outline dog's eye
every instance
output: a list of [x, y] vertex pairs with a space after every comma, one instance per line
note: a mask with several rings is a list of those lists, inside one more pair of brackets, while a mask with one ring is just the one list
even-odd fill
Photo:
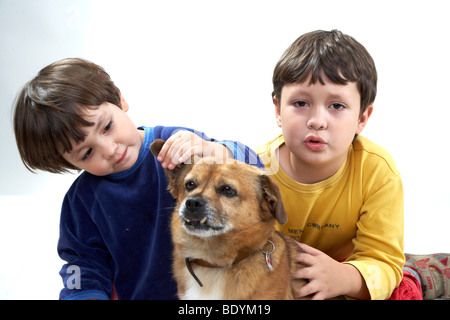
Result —
[[185, 186], [186, 190], [190, 191], [196, 188], [196, 185], [194, 181], [190, 180], [191, 181], [186, 182]]
[[219, 191], [220, 193], [228, 197], [231, 197], [236, 196], [237, 193], [235, 189], [232, 187], [228, 185], [224, 185], [226, 186], [222, 186]]

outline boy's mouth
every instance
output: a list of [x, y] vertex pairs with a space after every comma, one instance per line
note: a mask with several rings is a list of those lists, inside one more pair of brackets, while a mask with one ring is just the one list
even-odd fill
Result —
[[127, 153], [127, 149], [125, 149], [125, 150], [120, 158], [118, 159], [117, 164], [119, 164], [124, 161], [124, 160], [126, 157]]
[[308, 136], [304, 141], [305, 146], [312, 151], [319, 151], [323, 149], [328, 144], [320, 137], [310, 135], [312, 136]]

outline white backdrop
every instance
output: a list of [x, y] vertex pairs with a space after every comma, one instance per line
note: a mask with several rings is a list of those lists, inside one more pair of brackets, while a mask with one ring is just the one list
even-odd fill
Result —
[[43, 67], [56, 60], [67, 57], [83, 57], [103, 66], [111, 76], [130, 105], [129, 115], [137, 125], [175, 125], [191, 127], [206, 132], [209, 136], [220, 139], [235, 139], [254, 147], [272, 138], [280, 132], [276, 125], [271, 97], [271, 79], [274, 66], [285, 49], [301, 34], [318, 29], [330, 30], [335, 28], [353, 36], [367, 48], [375, 60], [379, 74], [379, 86], [374, 112], [363, 135], [383, 146], [392, 154], [403, 177], [405, 193], [405, 251], [415, 253], [450, 252], [449, 236], [450, 210], [449, 131], [447, 121], [450, 115], [449, 1], [381, 0], [375, 2], [359, 1], [246, 0], [204, 1], [194, 0], [152, 1], [14, 0], [0, 0], [0, 255], [0, 299], [57, 299], [62, 283], [58, 274], [61, 264], [56, 251], [59, 228], [59, 211], [63, 196], [76, 176], [28, 172], [22, 164], [17, 152], [12, 128], [12, 105], [19, 89]]

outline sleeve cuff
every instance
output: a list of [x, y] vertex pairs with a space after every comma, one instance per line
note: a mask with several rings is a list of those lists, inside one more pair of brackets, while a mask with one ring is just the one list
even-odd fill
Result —
[[101, 300], [110, 300], [110, 299], [104, 292], [97, 290], [87, 290], [85, 291], [81, 291], [65, 297], [61, 299], [64, 300], [86, 300], [90, 299]]

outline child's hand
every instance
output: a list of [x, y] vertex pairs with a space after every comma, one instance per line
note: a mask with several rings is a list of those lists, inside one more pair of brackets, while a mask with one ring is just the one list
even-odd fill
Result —
[[295, 278], [309, 279], [309, 283], [300, 289], [297, 293], [297, 297], [304, 297], [311, 294], [313, 300], [319, 300], [331, 298], [343, 295], [347, 295], [356, 298], [369, 298], [367, 288], [359, 271], [351, 265], [339, 263], [324, 253], [316, 249], [305, 244], [298, 244], [305, 251], [297, 256], [296, 260], [306, 266], [306, 267], [297, 271], [293, 276]]
[[223, 145], [217, 143], [205, 141], [191, 131], [179, 131], [173, 135], [165, 142], [157, 158], [161, 163], [163, 168], [171, 170], [175, 168], [177, 164], [183, 163], [195, 155], [202, 157], [209, 156], [214, 156], [220, 159], [233, 158], [233, 155], [230, 150]]

